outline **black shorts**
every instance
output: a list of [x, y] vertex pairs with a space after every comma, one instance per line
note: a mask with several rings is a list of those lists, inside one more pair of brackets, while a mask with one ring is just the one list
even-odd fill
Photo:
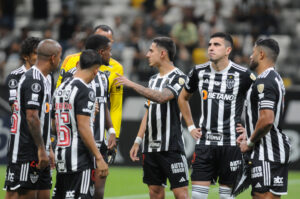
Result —
[[219, 183], [219, 184], [230, 185], [234, 183], [235, 176], [237, 173], [237, 169], [240, 164], [242, 159], [241, 154], [239, 147], [235, 146], [215, 146], [201, 145], [196, 147], [193, 158], [192, 163], [192, 168], [191, 181], [210, 181], [213, 183], [217, 182], [217, 178]]
[[21, 189], [36, 190], [46, 190], [51, 189], [52, 185], [52, 180], [51, 175], [50, 166], [42, 170], [40, 170], [36, 168], [37, 162], [35, 161], [30, 161], [32, 162], [18, 163], [11, 163], [7, 166], [5, 183], [4, 188], [6, 190], [10, 191], [14, 191], [21, 188]]
[[56, 184], [54, 190], [53, 189], [52, 199], [56, 199], [67, 198], [71, 199], [76, 198], [87, 199], [91, 199], [93, 198], [95, 189], [94, 188], [94, 170], [92, 169], [87, 169], [79, 172], [66, 174], [62, 173], [57, 173], [56, 180]]
[[251, 167], [251, 175], [252, 193], [253, 195], [253, 192], [263, 193], [270, 192], [274, 194], [275, 195], [286, 195], [287, 193], [288, 177], [288, 164], [284, 164], [266, 161], [256, 160], [251, 160], [250, 169]]
[[144, 171], [143, 180], [144, 184], [153, 185], [166, 186], [167, 177], [171, 185], [171, 189], [188, 186], [189, 175], [188, 171], [188, 167], [185, 155], [178, 152], [169, 151], [167, 152], [161, 152], [143, 153], [143, 173]]

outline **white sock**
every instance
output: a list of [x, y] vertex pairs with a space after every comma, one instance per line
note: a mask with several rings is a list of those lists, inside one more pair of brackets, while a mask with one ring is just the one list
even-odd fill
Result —
[[234, 199], [234, 198], [231, 194], [232, 189], [228, 187], [221, 187], [220, 185], [219, 189], [219, 193], [220, 199]]
[[192, 185], [192, 199], [207, 199], [209, 190], [209, 187], [205, 186], [196, 185]]

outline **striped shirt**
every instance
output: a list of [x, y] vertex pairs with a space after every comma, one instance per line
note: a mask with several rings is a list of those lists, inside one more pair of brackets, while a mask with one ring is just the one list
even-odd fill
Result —
[[70, 173], [80, 171], [82, 171], [86, 169], [93, 168], [93, 158], [88, 149], [83, 142], [80, 136], [78, 129], [77, 119], [77, 115], [85, 115], [90, 117], [90, 123], [92, 133], [94, 129], [92, 129], [94, 117], [93, 117], [95, 105], [95, 93], [93, 89], [88, 85], [78, 78], [74, 78], [66, 81], [61, 84], [56, 90], [54, 94], [53, 105], [55, 112], [55, 117], [57, 136], [57, 146], [55, 152], [56, 167], [58, 173]]
[[148, 100], [145, 105], [148, 109], [147, 125], [143, 141], [143, 152], [175, 151], [184, 152], [184, 144], [182, 135], [181, 114], [177, 103], [177, 99], [183, 87], [186, 77], [179, 69], [176, 68], [164, 76], [157, 74], [151, 77], [149, 83], [148, 87], [151, 89], [161, 91], [166, 88], [171, 90], [175, 97], [171, 100], [165, 103], [161, 104]]
[[241, 123], [241, 116], [247, 91], [256, 77], [249, 70], [230, 61], [228, 66], [223, 71], [215, 71], [211, 65], [211, 62], [195, 66], [189, 73], [189, 77], [185, 85], [187, 92], [192, 93], [198, 90], [201, 98], [201, 105], [199, 125], [202, 131], [202, 137], [196, 143], [198, 148], [199, 144], [221, 146], [236, 146], [236, 139], [238, 135], [236, 132], [236, 127], [237, 123]]
[[273, 67], [266, 70], [261, 74], [257, 78], [249, 90], [247, 94], [246, 113], [246, 125], [248, 136], [249, 138], [254, 131], [254, 129], [259, 117], [259, 111], [263, 109], [269, 109], [274, 111], [274, 122], [272, 127], [270, 131], [257, 143], [256, 143], [253, 151], [250, 157], [256, 159], [282, 163], [287, 163], [289, 159], [290, 146], [288, 137], [283, 133], [281, 127], [280, 123], [282, 120], [282, 116], [284, 109], [284, 100], [285, 90], [282, 79]]
[[26, 109], [37, 109], [39, 114], [41, 133], [46, 149], [49, 154], [50, 140], [50, 111], [51, 89], [51, 78], [49, 74], [46, 78], [37, 67], [34, 66], [29, 70], [21, 77], [17, 91], [17, 97], [14, 103], [14, 111], [12, 115], [12, 119], [11, 136], [9, 146], [8, 154], [9, 162], [15, 163], [20, 162], [25, 162], [34, 160], [37, 161], [38, 159], [37, 148], [35, 144], [32, 136], [28, 127], [26, 116]]

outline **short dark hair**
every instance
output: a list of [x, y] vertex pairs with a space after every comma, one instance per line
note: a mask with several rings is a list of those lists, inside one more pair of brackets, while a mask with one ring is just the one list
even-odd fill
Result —
[[99, 53], [98, 54], [95, 50], [89, 49], [82, 51], [82, 52], [80, 56], [80, 68], [82, 69], [86, 69], [90, 68], [95, 65], [99, 65], [98, 66], [102, 65], [102, 59]]
[[107, 48], [110, 41], [107, 37], [100, 35], [91, 35], [86, 41], [85, 48], [87, 49], [91, 49], [96, 51], [98, 50]]
[[229, 42], [230, 47], [233, 47], [233, 40], [230, 34], [222, 32], [217, 32], [213, 34], [210, 36], [210, 40], [212, 38], [218, 37], [223, 38], [225, 41]]
[[169, 59], [171, 60], [169, 61], [174, 61], [174, 59], [176, 52], [176, 46], [174, 42], [171, 38], [167, 37], [157, 37], [153, 39], [153, 43], [157, 43], [155, 44], [159, 47], [165, 48], [164, 49], [167, 51]]
[[100, 29], [106, 32], [109, 32], [109, 30], [112, 34], [113, 36], [113, 31], [111, 27], [107, 25], [101, 24], [103, 25], [99, 25], [94, 28], [94, 33], [98, 30], [96, 29]]
[[264, 47], [268, 49], [268, 51], [266, 51], [267, 56], [274, 62], [276, 62], [278, 56], [280, 52], [280, 49], [277, 41], [271, 38], [266, 38], [268, 39], [258, 39], [255, 43], [256, 46], [259, 46]]
[[34, 37], [29, 37], [23, 41], [21, 45], [21, 49], [20, 53], [22, 57], [24, 56], [28, 56], [32, 53], [34, 52], [34, 51], [37, 47], [41, 40], [40, 38]]

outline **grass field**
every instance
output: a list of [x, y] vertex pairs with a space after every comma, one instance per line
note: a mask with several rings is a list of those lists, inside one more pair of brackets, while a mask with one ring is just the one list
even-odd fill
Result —
[[[140, 199], [149, 198], [148, 193], [148, 189], [146, 185], [142, 183], [142, 167], [110, 167], [110, 174], [107, 181], [105, 195], [105, 199]], [[300, 172], [294, 172], [290, 171], [289, 174], [288, 195], [281, 198], [285, 199], [294, 199], [299, 198], [300, 176]], [[1, 189], [0, 194], [0, 199], [4, 198], [5, 193], [2, 189], [4, 184], [5, 176], [5, 167], [0, 165], [0, 185]], [[209, 192], [208, 199], [215, 199], [219, 198], [218, 195], [218, 189], [216, 186], [212, 186]], [[250, 198], [250, 189], [249, 189], [237, 197], [239, 199], [246, 199]], [[169, 199], [174, 198], [172, 193], [169, 188], [166, 188], [166, 198]], [[190, 194], [191, 192], [191, 184], [190, 186]]]

